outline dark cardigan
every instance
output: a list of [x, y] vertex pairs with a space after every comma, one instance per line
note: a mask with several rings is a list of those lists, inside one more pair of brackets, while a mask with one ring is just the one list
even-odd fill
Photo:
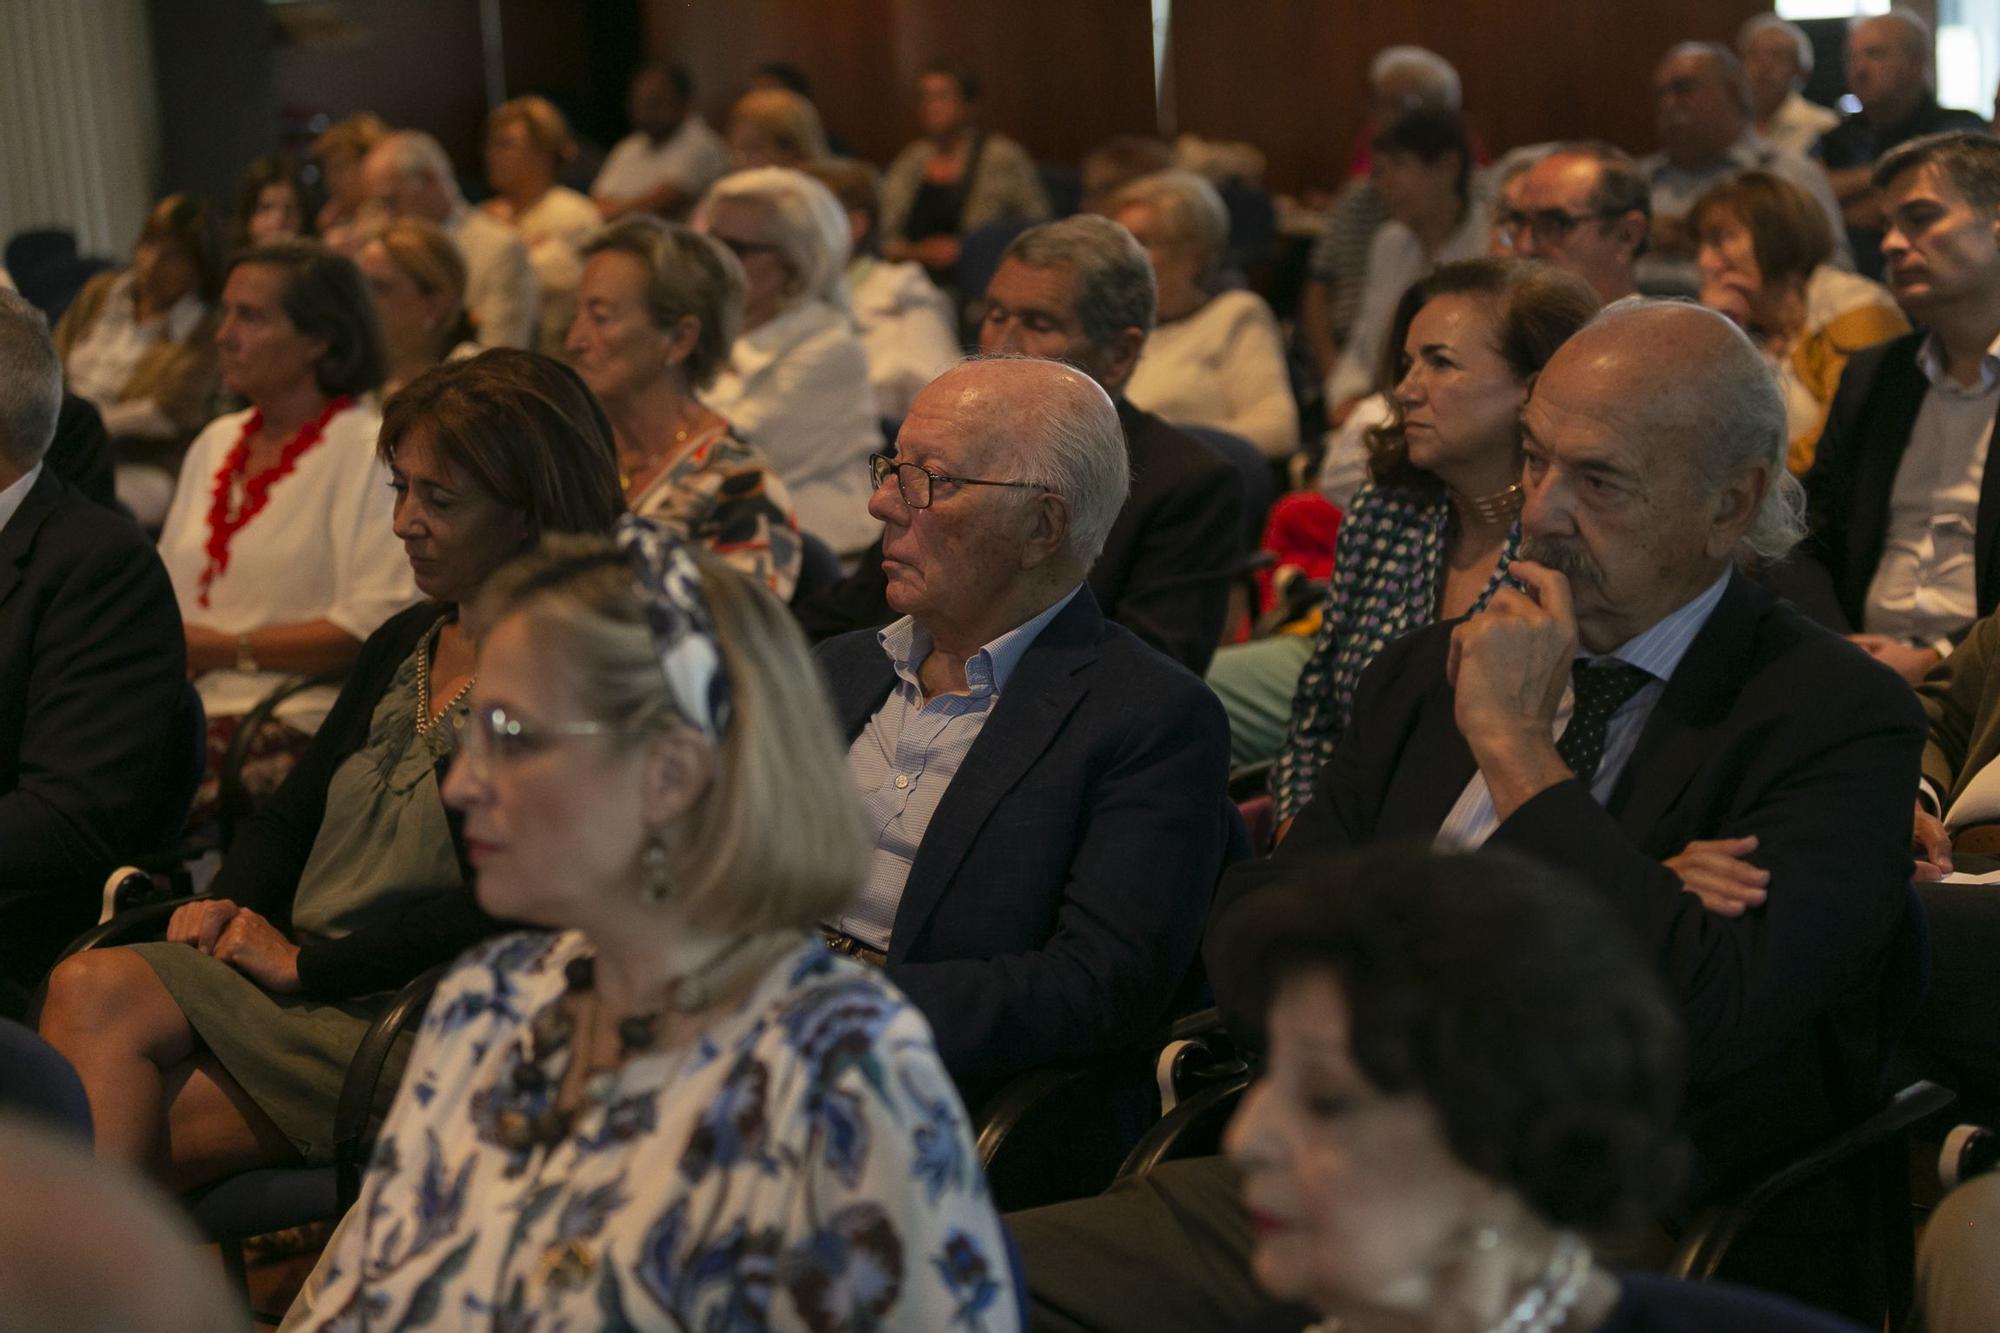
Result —
[[[295, 892], [323, 820], [328, 787], [339, 765], [366, 744], [371, 717], [397, 670], [445, 609], [428, 601], [390, 618], [364, 644], [340, 695], [302, 758], [282, 785], [237, 837], [212, 885], [212, 894], [259, 912], [288, 933]], [[448, 815], [464, 883], [385, 912], [343, 938], [303, 941], [297, 962], [304, 993], [332, 1001], [399, 988], [434, 964], [454, 957], [477, 941], [508, 927], [480, 910], [470, 889], [472, 872], [464, 851], [462, 818], [454, 811]]]

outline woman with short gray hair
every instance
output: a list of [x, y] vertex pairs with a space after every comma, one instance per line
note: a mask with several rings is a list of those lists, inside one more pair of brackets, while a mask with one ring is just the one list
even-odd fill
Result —
[[1158, 320], [1125, 392], [1136, 406], [1175, 422], [1224, 430], [1251, 441], [1266, 457], [1283, 460], [1299, 448], [1299, 423], [1277, 320], [1262, 298], [1246, 290], [1224, 290], [1218, 267], [1228, 236], [1228, 212], [1214, 186], [1196, 173], [1176, 169], [1140, 178], [1119, 190], [1109, 202], [1109, 215], [1132, 232], [1148, 253], [1157, 282]]
[[566, 343], [572, 362], [603, 405], [617, 445], [621, 485], [633, 512], [667, 524], [681, 540], [699, 544], [785, 599], [792, 596], [802, 559], [790, 495], [760, 450], [737, 435], [728, 419], [702, 405], [696, 396], [726, 364], [741, 316], [744, 286], [742, 267], [724, 247], [686, 228], [635, 215], [603, 229], [584, 241], [577, 310]]
[[745, 281], [741, 327], [726, 366], [702, 399], [766, 455], [796, 502], [799, 527], [820, 537], [843, 556], [869, 547], [880, 527], [866, 512], [868, 493], [866, 458], [883, 443], [864, 352], [852, 325], [844, 273], [849, 247], [847, 215], [825, 185], [796, 169], [767, 167], [733, 173], [712, 186], [695, 211], [694, 227], [735, 254]]

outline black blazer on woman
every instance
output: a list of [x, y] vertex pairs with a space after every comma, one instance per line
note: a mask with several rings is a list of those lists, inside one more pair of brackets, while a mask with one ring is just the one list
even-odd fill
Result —
[[[288, 929], [294, 896], [324, 816], [328, 787], [339, 765], [366, 744], [371, 717], [399, 667], [444, 610], [428, 601], [390, 618], [364, 643], [347, 683], [301, 760], [274, 795], [236, 839], [211, 887], [213, 894], [261, 913], [281, 929]], [[448, 815], [464, 883], [382, 914], [343, 938], [303, 942], [297, 965], [304, 992], [327, 1000], [397, 989], [434, 964], [451, 958], [504, 926], [479, 909], [471, 888], [472, 872], [465, 856], [460, 815]]]

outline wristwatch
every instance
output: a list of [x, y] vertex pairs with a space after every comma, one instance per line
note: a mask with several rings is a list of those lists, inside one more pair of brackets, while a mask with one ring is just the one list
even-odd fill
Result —
[[247, 631], [237, 636], [236, 670], [245, 674], [255, 674], [260, 670], [251, 646], [250, 635]]

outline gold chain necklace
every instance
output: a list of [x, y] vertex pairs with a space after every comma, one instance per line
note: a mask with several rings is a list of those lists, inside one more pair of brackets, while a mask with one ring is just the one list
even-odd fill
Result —
[[1501, 490], [1484, 496], [1466, 496], [1454, 490], [1451, 495], [1462, 511], [1481, 525], [1489, 526], [1512, 521], [1521, 511], [1524, 505], [1524, 494], [1518, 484], [1510, 484]]
[[446, 715], [464, 699], [477, 679], [476, 673], [469, 677], [434, 716], [431, 703], [430, 670], [430, 658], [443, 628], [452, 618], [448, 614], [440, 617], [427, 633], [419, 648], [416, 665], [417, 706], [416, 711], [416, 734], [421, 737], [427, 735], [440, 719]]

